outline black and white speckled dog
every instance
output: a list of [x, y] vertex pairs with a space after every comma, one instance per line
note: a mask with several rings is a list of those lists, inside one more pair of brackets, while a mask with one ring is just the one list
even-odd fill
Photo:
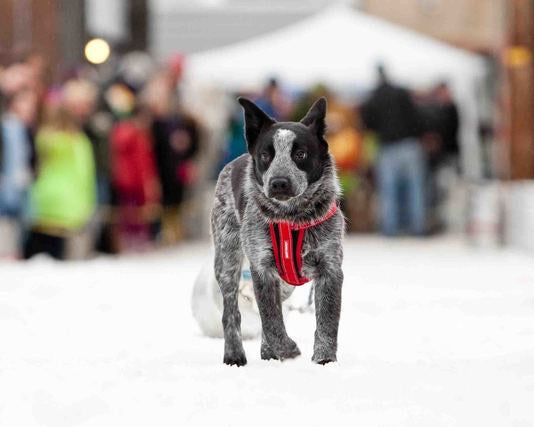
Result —
[[[245, 117], [245, 130], [248, 152], [230, 163], [223, 169], [218, 179], [212, 216], [212, 230], [215, 247], [215, 274], [223, 295], [224, 363], [241, 366], [246, 364], [240, 329], [241, 318], [238, 306], [238, 290], [243, 254], [249, 258], [254, 289], [262, 324], [261, 358], [282, 360], [297, 357], [301, 352], [295, 343], [287, 334], [283, 319], [281, 303], [294, 289], [281, 274], [292, 266], [279, 260], [284, 254], [298, 258], [299, 264], [292, 273], [297, 280], [313, 280], [315, 287], [316, 326], [313, 361], [320, 364], [336, 361], [338, 328], [341, 308], [342, 270], [342, 240], [344, 232], [344, 219], [337, 207], [340, 192], [335, 168], [324, 137], [325, 127], [326, 102], [324, 98], [319, 99], [300, 122], [276, 122], [248, 99], [239, 98]], [[298, 238], [298, 245], [285, 246], [280, 253], [275, 241], [283, 242], [282, 229], [277, 229], [272, 225], [281, 222], [293, 225], [285, 244], [297, 230], [306, 229]]]

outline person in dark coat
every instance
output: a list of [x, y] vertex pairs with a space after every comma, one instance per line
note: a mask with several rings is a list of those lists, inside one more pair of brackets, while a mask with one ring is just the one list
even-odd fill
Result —
[[[395, 85], [390, 82], [383, 67], [378, 66], [378, 84], [361, 109], [362, 119], [367, 128], [375, 132], [378, 138], [380, 146], [377, 160], [376, 171], [378, 182], [378, 192], [380, 207], [380, 216], [382, 234], [393, 236], [399, 234], [401, 227], [401, 218], [408, 218], [408, 230], [411, 234], [418, 235], [424, 234], [426, 229], [426, 213], [425, 190], [426, 164], [425, 153], [418, 139], [421, 132], [417, 108], [409, 92], [404, 88]], [[405, 200], [401, 200], [401, 189], [405, 190], [402, 194], [406, 196]]]
[[194, 121], [183, 115], [175, 114], [168, 117], [155, 120], [152, 128], [155, 141], [156, 162], [157, 160], [162, 186], [162, 199], [164, 206], [178, 205], [182, 202], [184, 195], [184, 173], [183, 169], [186, 162], [195, 154], [198, 149], [198, 131]]
[[427, 155], [429, 175], [427, 182], [427, 191], [429, 224], [431, 231], [440, 231], [444, 225], [443, 218], [440, 214], [440, 205], [446, 200], [449, 189], [443, 185], [443, 172], [447, 170], [458, 173], [460, 169], [459, 154], [460, 156], [459, 135], [460, 120], [458, 109], [454, 101], [450, 88], [446, 82], [441, 82], [430, 93], [427, 100], [421, 103], [420, 110], [424, 119], [425, 126], [423, 140]]
[[199, 133], [197, 123], [185, 114], [174, 113], [167, 116], [156, 118], [153, 123], [152, 130], [155, 146], [155, 156], [161, 185], [163, 213], [162, 224], [162, 233], [163, 241], [167, 243], [173, 243], [182, 237], [180, 222], [180, 207], [183, 201], [187, 187], [190, 181], [193, 168], [192, 159], [199, 148]]
[[439, 116], [437, 126], [437, 133], [439, 134], [441, 141], [441, 152], [445, 161], [455, 158], [459, 155], [459, 144], [458, 140], [459, 124], [459, 114], [458, 109], [453, 99], [450, 89], [446, 83], [440, 83], [436, 89], [435, 94]]

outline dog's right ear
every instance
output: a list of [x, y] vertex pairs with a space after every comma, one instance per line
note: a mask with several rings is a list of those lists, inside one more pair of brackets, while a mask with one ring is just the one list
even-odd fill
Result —
[[309, 127], [321, 138], [323, 139], [326, 128], [325, 120], [327, 107], [327, 102], [325, 97], [321, 97], [315, 102], [305, 116], [300, 122]]
[[275, 120], [270, 117], [254, 103], [248, 99], [243, 97], [239, 97], [238, 100], [244, 111], [245, 125], [245, 136], [246, 138], [248, 151], [252, 154], [255, 145], [259, 135], [276, 122]]

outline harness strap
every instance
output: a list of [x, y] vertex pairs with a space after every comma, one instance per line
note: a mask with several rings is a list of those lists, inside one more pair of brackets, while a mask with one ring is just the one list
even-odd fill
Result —
[[272, 243], [274, 256], [277, 269], [281, 278], [287, 283], [294, 286], [299, 286], [309, 282], [311, 280], [302, 275], [302, 248], [306, 229], [313, 227], [331, 218], [337, 212], [337, 204], [334, 202], [327, 213], [322, 217], [311, 222], [301, 224], [297, 224], [285, 221], [269, 223], [270, 234]]
[[290, 223], [292, 228], [297, 230], [310, 228], [320, 224], [326, 221], [332, 217], [337, 211], [338, 208], [336, 203], [334, 202], [333, 202], [326, 214], [322, 217], [316, 219], [310, 222], [302, 223], [301, 224], [297, 223]]

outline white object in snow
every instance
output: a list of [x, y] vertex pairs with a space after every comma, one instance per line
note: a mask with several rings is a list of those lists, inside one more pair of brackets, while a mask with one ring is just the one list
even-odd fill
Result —
[[[213, 257], [201, 268], [194, 285], [192, 296], [192, 307], [193, 315], [203, 333], [207, 336], [215, 338], [223, 338], [222, 322], [223, 304], [222, 295], [214, 274]], [[244, 258], [239, 286], [238, 301], [241, 317], [241, 333], [243, 339], [253, 339], [261, 335], [261, 322], [255, 298], [248, 259]], [[312, 311], [312, 288], [307, 286], [300, 287], [307, 289], [300, 292], [296, 292], [293, 298], [289, 299], [295, 289], [293, 286], [280, 282], [281, 297], [284, 302], [283, 308], [287, 311], [295, 310], [301, 312], [307, 312]]]
[[[223, 304], [222, 295], [213, 270], [213, 257], [210, 262], [206, 263], [202, 268], [195, 282], [192, 297], [192, 305], [193, 315], [203, 333], [207, 336], [215, 338], [223, 338], [222, 320]], [[238, 303], [241, 315], [241, 333], [243, 339], [252, 339], [258, 337], [261, 333], [261, 323], [257, 307], [254, 296], [248, 261], [243, 262], [241, 278], [239, 286]]]

